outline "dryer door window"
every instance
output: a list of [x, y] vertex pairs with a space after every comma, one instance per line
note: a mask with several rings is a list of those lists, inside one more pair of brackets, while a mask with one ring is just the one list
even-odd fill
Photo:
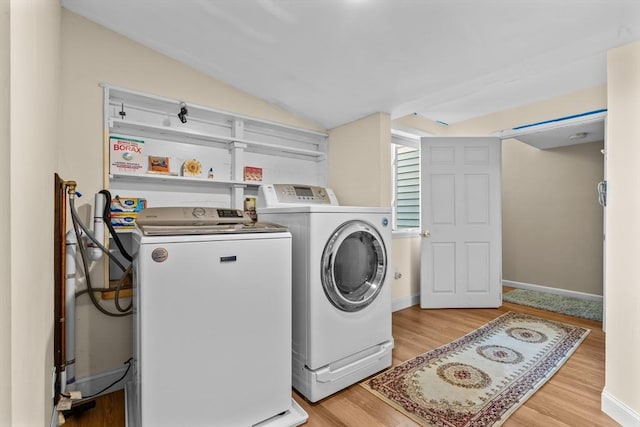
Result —
[[386, 274], [387, 267], [386, 250], [381, 236], [374, 227], [364, 221], [350, 221], [341, 225], [333, 234], [326, 245], [323, 253], [321, 271], [323, 288], [326, 295], [333, 305], [341, 310], [351, 312], [361, 310], [373, 302], [381, 290]]

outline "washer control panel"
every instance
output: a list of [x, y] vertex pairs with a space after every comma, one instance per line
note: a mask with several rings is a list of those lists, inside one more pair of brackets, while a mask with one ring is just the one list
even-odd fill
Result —
[[260, 187], [259, 202], [260, 207], [270, 207], [294, 204], [303, 205], [338, 205], [337, 199], [332, 190], [324, 187], [316, 186], [289, 184], [269, 184]]
[[235, 209], [204, 207], [157, 207], [153, 208], [147, 208], [138, 213], [136, 223], [141, 226], [149, 225], [160, 226], [211, 225], [229, 225], [251, 223], [251, 219], [243, 211]]

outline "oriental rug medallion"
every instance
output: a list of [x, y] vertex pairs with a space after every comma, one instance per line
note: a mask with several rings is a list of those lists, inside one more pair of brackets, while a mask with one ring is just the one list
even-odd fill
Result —
[[589, 329], [513, 312], [508, 312], [468, 334], [450, 343], [430, 351], [390, 369], [362, 383], [365, 388], [418, 423], [425, 426], [465, 427], [470, 426], [499, 426], [560, 368], [589, 333]]

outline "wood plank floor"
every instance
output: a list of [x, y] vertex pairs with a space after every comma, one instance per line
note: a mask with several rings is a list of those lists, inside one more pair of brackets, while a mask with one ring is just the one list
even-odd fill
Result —
[[[396, 343], [393, 352], [393, 365], [398, 364], [468, 333], [507, 311], [517, 311], [589, 328], [591, 333], [561, 369], [505, 422], [503, 426], [546, 426], [618, 426], [615, 422], [600, 410], [600, 400], [604, 382], [604, 357], [605, 340], [601, 323], [558, 314], [505, 302], [500, 309], [460, 309], [422, 310], [417, 306], [393, 313], [393, 335]], [[377, 398], [360, 386], [356, 384], [314, 404], [308, 402], [294, 391], [293, 396], [309, 415], [307, 427], [363, 427], [418, 426], [414, 422]], [[95, 408], [68, 420], [64, 427], [115, 427], [124, 426], [124, 393], [120, 391], [97, 399]]]

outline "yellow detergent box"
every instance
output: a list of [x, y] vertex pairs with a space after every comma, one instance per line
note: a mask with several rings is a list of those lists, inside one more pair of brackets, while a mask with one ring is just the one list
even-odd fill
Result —
[[112, 199], [110, 211], [113, 213], [124, 212], [138, 212], [146, 208], [146, 199], [142, 198], [128, 197], [122, 197], [116, 196], [116, 198]]
[[135, 225], [135, 221], [137, 217], [137, 212], [112, 212], [110, 215], [111, 223], [114, 228], [121, 229], [133, 229]]

